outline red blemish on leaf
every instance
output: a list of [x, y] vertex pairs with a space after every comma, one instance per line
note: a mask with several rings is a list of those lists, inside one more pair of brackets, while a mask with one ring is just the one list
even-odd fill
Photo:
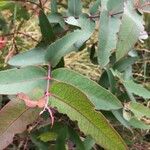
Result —
[[40, 98], [39, 100], [35, 101], [31, 99], [30, 98], [29, 96], [24, 93], [19, 93], [17, 96], [17, 97], [25, 102], [26, 106], [30, 107], [31, 108], [37, 107], [42, 108], [45, 106], [45, 97]]

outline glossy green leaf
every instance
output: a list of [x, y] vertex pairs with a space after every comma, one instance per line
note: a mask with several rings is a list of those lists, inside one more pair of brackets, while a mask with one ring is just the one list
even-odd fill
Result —
[[123, 84], [125, 87], [129, 92], [142, 97], [146, 99], [150, 98], [150, 91], [145, 88], [140, 84], [138, 84], [131, 80], [126, 80], [128, 81], [124, 81]]
[[9, 65], [15, 66], [19, 67], [20, 66], [22, 67], [32, 65], [43, 65], [48, 63], [45, 61], [46, 47], [42, 47], [44, 46], [40, 47], [36, 47], [28, 51], [24, 52], [21, 53], [12, 57], [8, 62]]
[[109, 110], [113, 110], [118, 109], [122, 107], [122, 105], [118, 99], [115, 96], [105, 89], [97, 84], [97, 83], [87, 78], [86, 77], [75, 72], [67, 69], [65, 69], [61, 68], [63, 69], [58, 69], [53, 71], [52, 74], [53, 78], [67, 83], [72, 85], [79, 89], [84, 93], [86, 94], [90, 101], [94, 104], [95, 108], [96, 109]]
[[52, 27], [47, 17], [41, 9], [39, 16], [39, 23], [42, 35], [43, 40], [47, 43], [53, 42], [55, 39], [55, 35], [54, 35]]
[[103, 10], [101, 13], [100, 18], [99, 33], [98, 50], [98, 61], [100, 65], [104, 67], [105, 66], [109, 63], [109, 58], [113, 50], [116, 49], [117, 37], [117, 32], [119, 31], [120, 23], [121, 23], [119, 18], [114, 17], [110, 16], [108, 11], [107, 10]]
[[146, 117], [150, 118], [150, 108], [147, 107], [139, 103], [135, 102], [131, 102], [129, 106], [129, 108], [134, 114], [137, 118], [140, 118], [145, 116]]
[[54, 68], [58, 63], [59, 63], [60, 59], [68, 53], [76, 49], [75, 48], [73, 45], [74, 44], [80, 39], [81, 39], [81, 38], [84, 33], [84, 32], [80, 30], [77, 30], [71, 33], [69, 33], [60, 39], [59, 39], [50, 45], [47, 50], [45, 57], [46, 61], [49, 61]]
[[126, 145], [122, 139], [117, 133], [111, 126], [101, 113], [95, 111], [93, 106], [85, 95], [77, 89], [72, 86], [65, 83], [54, 82], [51, 86], [50, 91], [52, 95], [49, 100], [50, 100], [50, 105], [57, 108], [60, 113], [67, 114], [70, 118], [72, 120], [76, 120], [78, 123], [79, 128], [87, 135], [91, 135], [91, 136], [96, 142], [98, 144], [107, 149], [116, 150], [125, 150], [127, 149]]
[[134, 8], [132, 3], [134, 2], [132, 1], [127, 1], [126, 3], [125, 1], [124, 12], [122, 19], [122, 23], [120, 27], [120, 30], [118, 34], [118, 38], [116, 54], [117, 60], [118, 60], [126, 55], [127, 55], [128, 52], [133, 49], [136, 42], [137, 42], [140, 35], [140, 31], [141, 33], [144, 29], [143, 23], [142, 16], [139, 15]]
[[82, 4], [81, 0], [68, 0], [68, 11], [69, 15], [76, 17], [77, 17], [81, 14], [82, 10]]
[[14, 135], [22, 132], [25, 130], [26, 130], [27, 125], [31, 124], [34, 121], [38, 118], [39, 114], [39, 110], [37, 109], [31, 109], [25, 106], [23, 101], [22, 101], [18, 99], [14, 99], [11, 101], [3, 107], [0, 111], [0, 149], [3, 149], [7, 147], [13, 140]]
[[32, 66], [28, 67], [27, 67], [19, 69], [11, 69], [3, 71], [0, 72], [0, 94], [16, 94], [21, 92], [28, 93], [30, 92], [37, 87], [38, 87], [44, 90], [46, 87], [46, 82], [45, 78], [46, 76], [46, 72], [43, 68], [39, 67], [35, 67]]

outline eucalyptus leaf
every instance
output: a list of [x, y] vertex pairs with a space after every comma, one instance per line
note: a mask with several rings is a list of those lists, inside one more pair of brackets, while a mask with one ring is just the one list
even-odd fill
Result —
[[142, 97], [146, 99], [150, 98], [150, 91], [145, 88], [140, 84], [138, 84], [131, 80], [127, 80], [123, 82], [123, 84], [125, 87], [129, 92]]
[[53, 78], [67, 83], [72, 85], [79, 89], [84, 93], [86, 94], [90, 101], [94, 104], [95, 108], [96, 109], [101, 110], [99, 109], [106, 110], [112, 110], [119, 109], [123, 106], [122, 105], [118, 99], [115, 96], [105, 89], [97, 84], [97, 83], [89, 79], [84, 76], [77, 73], [68, 69], [65, 69], [61, 68], [63, 69], [58, 69], [53, 71], [52, 74]]
[[57, 4], [57, 0], [51, 0], [51, 6], [50, 4], [51, 8], [51, 13], [54, 14], [52, 13], [57, 13], [58, 11]]
[[96, 0], [90, 8], [90, 14], [93, 14], [91, 15], [96, 14], [98, 13], [96, 12], [98, 12], [100, 8], [101, 0]]
[[47, 43], [50, 43], [54, 41], [55, 40], [55, 36], [53, 32], [53, 29], [47, 17], [41, 9], [39, 16], [39, 23], [42, 35], [43, 40]]
[[117, 32], [119, 31], [120, 23], [121, 23], [119, 18], [114, 17], [110, 16], [108, 11], [107, 10], [103, 10], [101, 13], [100, 18], [99, 33], [98, 50], [98, 61], [101, 66], [104, 67], [109, 63], [109, 58], [112, 52], [112, 51], [116, 49], [117, 37]]
[[68, 11], [69, 15], [76, 17], [77, 17], [81, 14], [82, 10], [82, 4], [81, 0], [68, 0]]
[[116, 56], [117, 60], [118, 60], [128, 54], [129, 51], [132, 50], [136, 42], [137, 42], [141, 32], [143, 32], [144, 28], [143, 23], [142, 16], [139, 15], [136, 11], [133, 6], [133, 1], [128, 1], [123, 4], [125, 4], [124, 9], [124, 13], [122, 18], [122, 22], [120, 28], [120, 30], [118, 34], [118, 40], [117, 45]]
[[17, 94], [22, 92], [24, 93], [28, 93], [30, 92], [37, 87], [38, 87], [44, 90], [45, 88], [46, 90], [46, 82], [45, 78], [46, 76], [46, 72], [43, 68], [39, 67], [29, 66], [31, 67], [27, 67], [19, 69], [11, 69], [3, 71], [0, 72], [0, 94], [10, 94], [8, 95]]
[[77, 30], [71, 33], [69, 33], [60, 39], [59, 39], [53, 43], [49, 46], [45, 55], [45, 58], [48, 63], [49, 61], [54, 68], [58, 63], [59, 63], [60, 59], [68, 53], [76, 49], [75, 46], [72, 46], [83, 36], [84, 32], [85, 31]]
[[47, 47], [43, 46], [38, 46], [40, 47], [36, 47], [28, 51], [24, 52], [21, 53], [12, 57], [8, 62], [9, 65], [20, 67], [20, 66], [23, 67], [33, 65], [43, 65], [48, 63], [45, 60], [45, 56]]
[[146, 116], [144, 117], [150, 118], [150, 108], [147, 107], [139, 103], [135, 102], [131, 102], [129, 106], [129, 108], [134, 114], [137, 118], [140, 118]]
[[77, 121], [78, 123], [79, 128], [87, 135], [91, 135], [91, 136], [96, 142], [98, 144], [107, 149], [116, 150], [126, 150], [127, 146], [126, 145], [122, 139], [117, 133], [110, 125], [108, 122], [100, 112], [96, 112], [94, 109], [93, 105], [89, 102], [88, 98], [80, 91], [74, 87], [65, 83], [55, 82], [51, 85], [50, 91], [52, 95], [49, 99], [49, 104], [52, 106], [57, 108], [60, 113], [67, 114], [71, 120]]
[[31, 124], [34, 121], [38, 118], [39, 114], [39, 109], [31, 109], [25, 106], [23, 101], [22, 101], [18, 99], [14, 99], [4, 106], [0, 111], [0, 148], [1, 150], [6, 148], [13, 140], [14, 135], [20, 133], [21, 133], [26, 130], [27, 125]]

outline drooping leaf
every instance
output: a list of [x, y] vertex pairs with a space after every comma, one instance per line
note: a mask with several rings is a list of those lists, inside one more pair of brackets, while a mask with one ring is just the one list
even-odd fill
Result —
[[81, 14], [82, 10], [82, 4], [81, 0], [68, 0], [68, 11], [69, 15], [76, 17], [77, 17]]
[[76, 145], [76, 149], [79, 150], [86, 150], [84, 145], [77, 132], [71, 128], [68, 127], [68, 131], [69, 137], [74, 144]]
[[107, 7], [107, 8], [109, 12], [109, 14], [113, 15], [113, 14], [117, 13], [121, 12], [119, 13], [123, 12], [124, 0], [119, 0], [111, 1], [113, 0], [108, 0]]
[[97, 84], [97, 83], [73, 71], [66, 69], [65, 69], [61, 68], [63, 69], [58, 69], [53, 71], [52, 74], [53, 78], [67, 83], [72, 85], [76, 87], [82, 91], [82, 92], [86, 94], [90, 101], [94, 104], [95, 108], [99, 110], [99, 109], [106, 110], [113, 110], [121, 108], [122, 106], [120, 102], [115, 96], [105, 89]]
[[123, 72], [129, 67], [133, 65], [131, 64], [134, 64], [138, 58], [139, 57], [128, 57], [121, 59], [113, 65], [113, 69], [116, 70], [118, 70], [119, 72]]
[[146, 107], [143, 105], [139, 103], [135, 102], [131, 102], [129, 105], [129, 110], [131, 110], [137, 118], [140, 118], [145, 116], [146, 117], [150, 118], [150, 109], [147, 107]]
[[0, 149], [3, 149], [7, 147], [13, 140], [13, 138], [15, 134], [23, 132], [25, 130], [26, 130], [27, 125], [31, 124], [32, 122], [36, 120], [39, 114], [39, 110], [37, 109], [31, 109], [25, 106], [23, 102], [18, 99], [13, 99], [1, 109], [0, 114]]
[[125, 87], [129, 92], [142, 97], [146, 99], [150, 98], [150, 91], [145, 88], [140, 84], [138, 84], [131, 80], [127, 80], [123, 82], [123, 84]]
[[54, 41], [55, 39], [55, 35], [54, 35], [52, 27], [47, 17], [41, 9], [39, 16], [39, 23], [42, 35], [43, 40], [47, 43], [50, 43]]
[[[84, 14], [82, 15], [80, 15], [78, 21], [79, 26], [83, 32], [82, 37], [83, 38], [81, 38], [75, 43], [75, 47], [80, 48], [83, 44], [84, 42], [88, 40], [94, 31], [95, 27], [95, 22], [88, 18], [88, 15]], [[86, 27], [85, 25], [86, 23]]]
[[51, 0], [51, 13], [53, 14], [58, 12], [57, 4], [57, 0]]
[[11, 69], [3, 71], [0, 72], [0, 94], [15, 94], [22, 93], [20, 92], [26, 93], [30, 92], [37, 87], [38, 87], [44, 90], [45, 88], [46, 90], [46, 82], [45, 78], [46, 76], [46, 72], [43, 68], [39, 67], [36, 67], [31, 66], [27, 67], [19, 69]]
[[144, 28], [143, 23], [142, 16], [139, 15], [136, 11], [133, 6], [133, 1], [127, 1], [126, 3], [125, 1], [124, 11], [123, 18], [122, 16], [122, 21], [118, 35], [118, 39], [117, 46], [116, 54], [117, 60], [118, 60], [126, 55], [134, 46], [136, 42], [137, 42], [140, 35], [140, 32], [143, 32]]
[[68, 126], [65, 126], [61, 128], [58, 134], [56, 141], [56, 150], [61, 150], [59, 149], [63, 150], [67, 150], [66, 147], [66, 140], [68, 132], [67, 127]]
[[107, 149], [116, 150], [125, 150], [127, 149], [126, 145], [119, 135], [117, 133], [110, 125], [101, 113], [95, 111], [93, 106], [85, 95], [77, 89], [70, 85], [64, 83], [54, 82], [51, 86], [50, 91], [52, 95], [49, 100], [50, 100], [50, 105], [57, 108], [60, 113], [67, 114], [72, 120], [76, 120], [78, 123], [79, 128], [87, 135], [91, 135], [92, 138], [99, 144], [103, 147]]
[[116, 110], [112, 111], [113, 114], [118, 121], [124, 126], [129, 129], [131, 129], [131, 127], [128, 121], [124, 119], [126, 118], [123, 117], [122, 111], [120, 110]]
[[84, 32], [80, 30], [77, 30], [71, 33], [69, 33], [60, 39], [59, 39], [55, 42], [50, 45], [47, 50], [45, 57], [46, 61], [49, 61], [53, 67], [55, 67], [63, 56], [64, 56], [68, 53], [76, 49], [75, 48], [73, 45], [74, 44], [80, 39], [81, 39], [81, 38], [84, 33]]
[[33, 144], [34, 144], [34, 149], [36, 147], [40, 150], [49, 150], [50, 148], [50, 144], [42, 141], [37, 138], [38, 134], [36, 133], [32, 133], [31, 135], [30, 133], [30, 138]]
[[87, 136], [84, 141], [85, 150], [92, 150], [93, 145], [94, 147], [95, 141], [89, 136]]
[[43, 46], [41, 47], [36, 47], [28, 51], [24, 52], [21, 53], [11, 58], [8, 62], [9, 65], [15, 66], [19, 67], [20, 65], [21, 67], [33, 65], [43, 65], [48, 63], [45, 60], [46, 48], [48, 47], [43, 47]]
[[99, 10], [101, 2], [101, 0], [96, 0], [92, 6], [91, 6], [90, 10], [90, 14], [93, 14], [91, 15], [96, 14], [97, 14], [97, 13]]
[[58, 23], [64, 30], [66, 28], [64, 19], [63, 18], [61, 14], [57, 13], [53, 13], [47, 16], [50, 23]]
[[150, 125], [148, 125], [134, 117], [133, 117], [131, 118], [130, 118], [129, 122], [128, 120], [129, 123], [132, 127], [146, 130], [150, 129]]
[[100, 18], [99, 33], [98, 50], [98, 61], [100, 65], [104, 67], [105, 66], [109, 63], [109, 58], [112, 52], [112, 51], [116, 49], [117, 37], [117, 32], [119, 31], [120, 23], [121, 23], [119, 18], [114, 17], [109, 14], [109, 11], [105, 10], [104, 9], [101, 13]]
[[54, 141], [56, 140], [60, 130], [64, 127], [64, 124], [63, 123], [55, 122], [53, 126], [51, 128], [49, 124], [43, 126], [31, 133], [32, 134], [36, 134], [36, 138], [41, 140], [41, 141], [45, 142], [45, 143], [50, 141]]

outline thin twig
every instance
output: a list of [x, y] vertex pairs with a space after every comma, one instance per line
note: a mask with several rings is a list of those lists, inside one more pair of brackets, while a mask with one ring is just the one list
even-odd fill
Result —
[[51, 93], [49, 93], [50, 82], [51, 78], [51, 66], [52, 65], [48, 64], [48, 68], [47, 79], [46, 77], [47, 81], [47, 86], [45, 96], [45, 105], [43, 109], [40, 113], [40, 116], [42, 114], [47, 110], [49, 112], [51, 119], [51, 124], [53, 127], [54, 122], [54, 118], [53, 114], [51, 110], [48, 106], [49, 98], [51, 95]]

